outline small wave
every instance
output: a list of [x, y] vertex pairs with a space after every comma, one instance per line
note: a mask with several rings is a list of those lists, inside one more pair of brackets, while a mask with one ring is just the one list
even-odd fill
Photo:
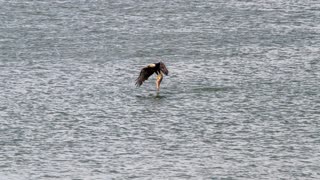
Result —
[[161, 95], [158, 93], [154, 94], [144, 95], [136, 95], [137, 98], [142, 99], [163, 99], [167, 97], [163, 95]]
[[194, 88], [193, 91], [200, 92], [198, 91], [203, 92], [214, 92], [223, 91], [227, 91], [233, 88], [231, 87], [204, 87], [200, 88]]

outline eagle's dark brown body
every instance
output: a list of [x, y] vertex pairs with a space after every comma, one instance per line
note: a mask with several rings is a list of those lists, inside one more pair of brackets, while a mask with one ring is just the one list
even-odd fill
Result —
[[159, 62], [159, 63], [150, 64], [142, 69], [139, 76], [136, 80], [136, 84], [138, 87], [142, 85], [144, 81], [148, 79], [153, 73], [156, 73], [158, 75], [157, 78], [156, 85], [158, 92], [160, 88], [160, 84], [163, 78], [163, 77], [162, 73], [166, 75], [169, 73], [164, 63], [163, 62]]

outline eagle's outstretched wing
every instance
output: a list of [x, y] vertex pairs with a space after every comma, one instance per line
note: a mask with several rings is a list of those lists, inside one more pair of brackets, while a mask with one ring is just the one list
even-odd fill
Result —
[[141, 71], [139, 76], [136, 80], [136, 84], [137, 86], [141, 86], [145, 80], [146, 80], [156, 71], [155, 66], [156, 68], [155, 64], [152, 64], [148, 65], [149, 66], [143, 68]]

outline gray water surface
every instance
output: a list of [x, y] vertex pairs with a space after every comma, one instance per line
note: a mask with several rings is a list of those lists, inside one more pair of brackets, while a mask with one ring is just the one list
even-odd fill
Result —
[[[254, 0], [152, 1], [132, 0], [114, 1], [82, 1], [61, 0], [57, 1], [11, 0], [0, 0], [0, 179], [225, 179], [320, 179], [320, 2], [310, 0], [274, 0], [266, 1]], [[160, 93], [156, 94], [155, 75], [144, 83], [142, 87], [136, 88], [134, 84], [141, 67], [161, 60], [166, 63], [169, 73], [163, 80]]]

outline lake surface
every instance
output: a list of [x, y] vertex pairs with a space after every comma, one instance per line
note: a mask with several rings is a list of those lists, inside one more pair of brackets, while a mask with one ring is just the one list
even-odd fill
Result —
[[[256, 0], [198, 0], [192, 1], [174, 0], [170, 1], [116, 0], [100, 1], [42, 0], [0, 0], [0, 179], [10, 180], [23, 179], [320, 179], [320, 3], [315, 0], [272, 0], [268, 1]], [[144, 66], [161, 60], [166, 63], [169, 73], [162, 82], [160, 93], [156, 94], [155, 79], [154, 75], [139, 88], [135, 88], [135, 80]]]

